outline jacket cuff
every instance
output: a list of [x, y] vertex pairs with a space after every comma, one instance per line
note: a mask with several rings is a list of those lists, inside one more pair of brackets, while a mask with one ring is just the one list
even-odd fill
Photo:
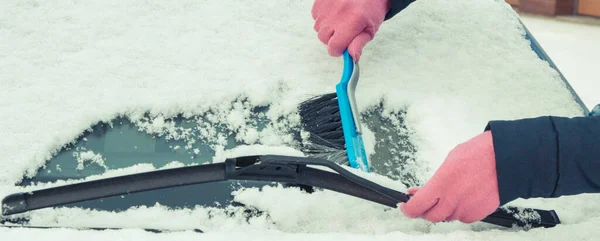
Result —
[[416, 0], [389, 0], [391, 5], [391, 7], [387, 14], [386, 15], [384, 21], [390, 19], [410, 5], [411, 3], [415, 1]]
[[492, 132], [495, 154], [500, 202], [500, 206], [519, 198], [550, 197], [554, 191], [558, 176], [558, 143], [556, 130], [553, 121], [549, 116], [509, 121], [490, 121], [484, 130], [492, 130]]

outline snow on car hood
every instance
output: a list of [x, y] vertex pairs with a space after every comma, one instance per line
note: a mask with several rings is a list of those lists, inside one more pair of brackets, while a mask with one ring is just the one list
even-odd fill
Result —
[[[30, 176], [62, 146], [72, 141], [93, 124], [122, 115], [135, 119], [146, 113], [162, 118], [182, 114], [188, 116], [202, 113], [210, 107], [237, 114], [223, 116], [220, 121], [244, 129], [244, 114], [230, 104], [237, 99], [246, 99], [251, 106], [271, 104], [270, 118], [293, 116], [299, 102], [316, 94], [332, 92], [341, 75], [342, 59], [328, 56], [325, 47], [317, 40], [310, 14], [312, 1], [179, 1], [175, 2], [145, 1], [128, 1], [28, 2], [9, 0], [0, 15], [0, 31], [4, 37], [0, 47], [0, 137], [0, 194], [4, 195], [20, 190], [13, 185], [26, 176]], [[361, 110], [383, 103], [386, 112], [406, 111], [404, 119], [412, 134], [411, 140], [417, 151], [414, 157], [419, 166], [413, 171], [422, 179], [429, 177], [454, 146], [481, 132], [489, 120], [522, 118], [543, 115], [577, 116], [583, 113], [557, 74], [531, 50], [514, 11], [501, 0], [461, 0], [449, 2], [440, 0], [419, 0], [394, 18], [385, 22], [376, 37], [363, 51], [357, 96]], [[432, 225], [421, 220], [409, 220], [395, 210], [384, 210], [379, 205], [332, 192], [321, 192], [309, 195], [291, 189], [267, 188], [261, 191], [253, 189], [239, 191], [238, 201], [269, 211], [270, 217], [253, 218], [248, 224], [241, 215], [230, 217], [208, 208], [169, 210], [161, 206], [141, 207], [121, 213], [114, 213], [75, 209], [40, 210], [30, 213], [33, 225], [72, 226], [106, 226], [166, 228], [200, 228], [216, 232], [206, 236], [213, 239], [247, 238], [228, 230], [251, 230], [261, 240], [283, 236], [290, 239], [328, 239], [332, 237], [350, 239], [403, 239], [409, 237], [417, 240], [498, 238], [511, 240], [550, 237], [563, 241], [567, 232], [587, 239], [599, 233], [589, 228], [600, 223], [598, 207], [589, 207], [599, 199], [592, 195], [543, 200], [517, 200], [518, 205], [557, 210], [565, 225], [548, 230], [533, 230], [526, 233], [517, 233], [482, 224], [467, 225], [456, 223]], [[1, 236], [27, 237], [47, 232], [54, 237], [77, 238], [81, 234], [94, 234], [103, 239], [115, 236], [144, 240], [160, 237], [133, 231], [106, 231], [99, 233], [58, 230], [30, 230], [0, 229]], [[295, 153], [284, 148], [285, 141], [274, 132], [257, 135], [268, 140], [258, 151]], [[156, 168], [140, 165], [106, 174], [139, 172]], [[176, 233], [169, 237], [184, 240], [196, 238], [197, 234]], [[402, 188], [395, 180], [381, 181]], [[308, 233], [330, 233], [317, 236]]]

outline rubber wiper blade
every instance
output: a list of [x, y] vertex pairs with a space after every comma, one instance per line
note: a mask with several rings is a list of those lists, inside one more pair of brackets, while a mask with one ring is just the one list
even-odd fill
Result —
[[[11, 224], [7, 225], [0, 225], [0, 227], [5, 228], [17, 228], [40, 229], [65, 229], [65, 228], [77, 230], [92, 230], [97, 231], [114, 230], [112, 231], [119, 230], [130, 229], [132, 228], [110, 227], [72, 227], [50, 226], [38, 226], [18, 225], [14, 225]], [[192, 231], [196, 233], [205, 233], [200, 229], [169, 229], [147, 228], [139, 228], [142, 230], [153, 233], [164, 233], [185, 232]]]
[[[408, 201], [410, 196], [406, 194], [380, 185], [359, 176], [330, 161], [317, 158], [274, 155], [256, 155], [232, 158], [228, 158], [224, 162], [153, 171], [90, 181], [8, 195], [2, 201], [2, 215], [9, 215], [22, 213], [38, 209], [113, 196], [173, 187], [230, 180], [249, 180], [285, 183], [317, 187], [342, 193], [391, 207], [396, 207], [399, 203]], [[502, 207], [481, 221], [509, 228], [515, 226], [530, 228], [541, 227], [552, 227], [561, 223], [554, 210], [542, 210], [526, 208]], [[322, 170], [324, 166], [330, 170]], [[314, 168], [310, 166], [317, 166], [321, 168]]]

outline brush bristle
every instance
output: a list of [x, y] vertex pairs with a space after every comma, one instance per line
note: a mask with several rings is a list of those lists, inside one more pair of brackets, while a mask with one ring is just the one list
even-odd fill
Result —
[[309, 133], [308, 143], [304, 143], [304, 152], [316, 156], [324, 157], [327, 159], [335, 159], [336, 163], [347, 161], [345, 154], [345, 143], [340, 114], [337, 95], [336, 93], [331, 93], [312, 98], [301, 103], [299, 107], [299, 113], [301, 120], [303, 130]]

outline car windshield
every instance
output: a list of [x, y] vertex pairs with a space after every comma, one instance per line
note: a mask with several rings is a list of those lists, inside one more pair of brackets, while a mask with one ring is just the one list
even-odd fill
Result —
[[[78, 138], [55, 154], [32, 178], [25, 178], [20, 185], [25, 186], [37, 183], [47, 183], [62, 180], [79, 180], [96, 175], [104, 175], [116, 169], [132, 169], [128, 173], [139, 172], [140, 168], [159, 168], [210, 163], [221, 157], [225, 151], [253, 143], [261, 143], [250, 132], [262, 133], [274, 126], [274, 122], [265, 118], [268, 107], [247, 109], [252, 117], [253, 123], [247, 123], [250, 127], [243, 131], [236, 130], [222, 118], [215, 118], [214, 113], [208, 113], [185, 118], [181, 116], [175, 118], [145, 117], [135, 121], [122, 117], [114, 119], [108, 123], [98, 123], [85, 132]], [[168, 207], [190, 208], [198, 205], [218, 207], [232, 204], [232, 191], [240, 187], [260, 187], [270, 183], [258, 181], [224, 181], [222, 182], [183, 186], [137, 193], [69, 204], [62, 207], [81, 207], [99, 210], [122, 211], [134, 206], [146, 205], [151, 206], [157, 203]], [[384, 118], [378, 114], [381, 110], [370, 110], [363, 115], [364, 123], [378, 140], [383, 140], [373, 147], [374, 154], [370, 156], [372, 171], [401, 181], [407, 184], [414, 182], [413, 177], [402, 171], [404, 165], [410, 165], [409, 154], [413, 149], [400, 129], [404, 128], [402, 120], [402, 113], [397, 113]], [[276, 134], [283, 136], [296, 134], [289, 130]]]

